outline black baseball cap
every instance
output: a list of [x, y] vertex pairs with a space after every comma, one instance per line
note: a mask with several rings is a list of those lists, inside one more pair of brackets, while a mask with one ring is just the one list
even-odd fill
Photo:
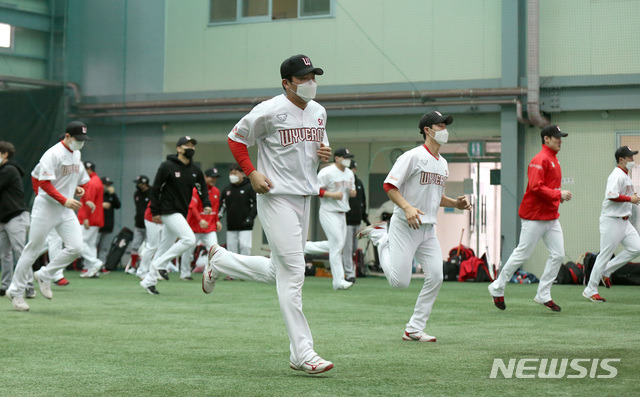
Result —
[[339, 156], [345, 158], [352, 158], [355, 156], [351, 153], [350, 153], [348, 149], [344, 148], [339, 148], [335, 150], [334, 155], [335, 156]]
[[147, 176], [143, 175], [139, 175], [134, 181], [134, 183], [138, 184], [141, 183], [148, 184], [149, 182], [149, 180]]
[[449, 115], [443, 115], [438, 111], [432, 111], [434, 112], [427, 113], [422, 116], [419, 123], [419, 127], [420, 133], [424, 132], [424, 126], [431, 126], [435, 124], [445, 123], [447, 126], [453, 122], [453, 117]]
[[325, 72], [320, 68], [314, 68], [311, 62], [310, 58], [303, 54], [299, 54], [290, 57], [282, 63], [280, 68], [281, 78], [287, 78], [293, 76], [302, 76], [309, 73], [313, 72], [317, 75], [321, 75]]
[[87, 134], [87, 128], [85, 124], [79, 121], [71, 121], [67, 126], [64, 133], [67, 133], [74, 138], [79, 141], [85, 141], [90, 140]]
[[357, 164], [355, 160], [352, 160], [350, 164], [349, 169], [355, 169], [357, 168]]
[[620, 158], [631, 156], [635, 155], [639, 153], [638, 151], [633, 151], [627, 146], [620, 146], [615, 152], [615, 156], [616, 162], [618, 162]]
[[220, 174], [217, 168], [213, 167], [208, 169], [204, 171], [205, 176], [210, 177], [219, 177], [220, 175]]
[[541, 137], [543, 138], [546, 136], [559, 138], [568, 136], [568, 134], [566, 133], [561, 132], [561, 128], [556, 125], [548, 125], [541, 130]]
[[177, 146], [181, 146], [189, 142], [191, 142], [195, 145], [197, 145], [197, 140], [189, 136], [185, 136], [178, 139], [176, 147]]
[[95, 171], [95, 163], [89, 161], [85, 161], [87, 162], [84, 162], [85, 169], [90, 169], [94, 171]]
[[107, 185], [108, 186], [113, 185], [113, 181], [107, 176], [101, 178], [103, 185]]

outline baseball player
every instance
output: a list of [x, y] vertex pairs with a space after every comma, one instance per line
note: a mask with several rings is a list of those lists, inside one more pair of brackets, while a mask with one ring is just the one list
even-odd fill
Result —
[[424, 332], [425, 327], [443, 280], [443, 262], [440, 244], [437, 239], [435, 227], [439, 207], [453, 207], [464, 210], [471, 208], [465, 196], [460, 196], [455, 199], [444, 196], [444, 186], [449, 175], [447, 161], [438, 153], [441, 146], [447, 143], [449, 135], [446, 127], [453, 122], [453, 117], [443, 115], [435, 110], [422, 116], [419, 123], [419, 129], [425, 140], [424, 144], [406, 152], [398, 158], [384, 182], [384, 188], [394, 205], [393, 215], [390, 221], [388, 232], [378, 224], [367, 226], [358, 233], [358, 238], [369, 238], [378, 248], [381, 266], [390, 285], [399, 288], [406, 288], [410, 284], [413, 258], [422, 266], [425, 276], [423, 285], [416, 302], [413, 315], [406, 325], [402, 339], [406, 341], [435, 342], [437, 338]]
[[349, 204], [350, 210], [346, 213], [347, 235], [343, 252], [343, 262], [346, 280], [355, 283], [356, 279], [356, 267], [354, 261], [354, 252], [358, 249], [356, 236], [361, 226], [363, 220], [367, 226], [370, 224], [366, 210], [366, 196], [363, 182], [357, 176], [357, 163], [352, 159], [350, 163], [349, 168], [354, 174], [356, 190], [356, 196], [349, 199]]
[[90, 177], [90, 181], [85, 185], [85, 193], [81, 200], [82, 205], [77, 215], [79, 221], [82, 226], [83, 238], [83, 250], [82, 254], [85, 272], [80, 274], [80, 278], [88, 278], [97, 277], [103, 264], [97, 255], [97, 250], [98, 236], [100, 227], [104, 226], [104, 210], [103, 205], [104, 187], [101, 179], [95, 171], [95, 164], [88, 161], [83, 164]]
[[150, 264], [158, 250], [161, 240], [163, 227], [162, 222], [156, 223], [153, 220], [149, 203], [144, 214], [144, 221], [146, 232], [146, 236], [144, 244], [144, 250], [140, 250], [140, 264], [137, 269], [131, 268], [127, 270], [131, 273], [143, 280], [149, 271]]
[[[329, 257], [334, 290], [344, 290], [350, 288], [354, 283], [345, 280], [343, 260], [343, 251], [347, 236], [346, 214], [349, 210], [349, 198], [356, 195], [354, 174], [348, 167], [354, 156], [345, 148], [339, 148], [334, 153], [335, 162], [327, 167], [322, 168], [318, 174], [319, 192], [320, 199], [319, 219], [322, 227], [328, 239]], [[305, 253], [317, 252], [316, 242], [307, 242], [305, 246]], [[317, 242], [324, 246], [327, 242]]]
[[[326, 110], [313, 99], [316, 93], [315, 76], [323, 74], [323, 70], [314, 66], [306, 55], [295, 55], [284, 61], [280, 67], [281, 83], [285, 93], [261, 103], [239, 121], [229, 134], [229, 146], [236, 160], [249, 178], [254, 189], [258, 193], [257, 210], [271, 249], [271, 258], [235, 254], [216, 245], [210, 250], [208, 263], [203, 274], [202, 286], [205, 293], [211, 293], [217, 279], [222, 273], [238, 279], [275, 283], [281, 310], [290, 341], [290, 365], [292, 369], [314, 374], [330, 370], [334, 366], [331, 362], [323, 359], [314, 351], [313, 340], [308, 323], [302, 311], [302, 287], [304, 282], [305, 262], [303, 252], [308, 230], [311, 196], [318, 194], [317, 168], [320, 160], [327, 162], [332, 154], [325, 131]], [[249, 157], [247, 146], [258, 144], [258, 165], [256, 170]]]
[[131, 258], [124, 270], [128, 272], [130, 268], [136, 268], [139, 258], [138, 250], [146, 237], [146, 229], [144, 219], [146, 210], [150, 201], [151, 195], [151, 191], [149, 185], [149, 180], [147, 176], [143, 175], [139, 175], [134, 181], [136, 185], [136, 191], [134, 194], [134, 200], [136, 211], [135, 216], [134, 235], [131, 244]]
[[230, 184], [224, 188], [220, 194], [219, 216], [225, 218], [227, 228], [226, 237], [227, 241], [226, 246], [228, 250], [237, 253], [244, 255], [250, 255], [252, 247], [252, 233], [254, 224], [254, 220], [257, 214], [256, 203], [256, 193], [251, 186], [251, 182], [245, 175], [241, 167], [237, 164], [231, 164], [229, 172], [229, 176]]
[[[610, 288], [611, 284], [610, 279], [611, 274], [630, 261], [640, 255], [640, 237], [637, 231], [629, 221], [632, 210], [632, 204], [636, 205], [640, 202], [640, 198], [634, 192], [633, 183], [628, 173], [635, 165], [633, 157], [639, 151], [633, 151], [627, 146], [622, 146], [615, 151], [615, 157], [617, 165], [607, 179], [607, 184], [600, 217], [600, 252], [597, 257], [587, 285], [583, 292], [582, 296], [594, 302], [606, 302], [598, 293], [598, 286], [601, 279], [606, 288]], [[621, 243], [626, 249], [613, 259], [611, 259], [617, 247]]]
[[[220, 192], [215, 184], [220, 174], [217, 168], [210, 168], [204, 172], [207, 188], [212, 210], [212, 214], [205, 214], [203, 210], [203, 206], [195, 188], [194, 188], [187, 216], [187, 221], [195, 235], [196, 241], [202, 241], [208, 252], [213, 245], [218, 243], [216, 231], [221, 229], [222, 225], [218, 218], [217, 208], [219, 208]], [[181, 259], [181, 265], [180, 269], [181, 273], [180, 278], [184, 280], [194, 280], [191, 276], [191, 257], [194, 251], [185, 251]]]
[[151, 262], [150, 269], [140, 284], [150, 294], [158, 295], [156, 286], [159, 275], [159, 270], [165, 270], [170, 261], [188, 251], [192, 252], [195, 248], [196, 243], [195, 236], [186, 219], [193, 189], [195, 188], [204, 208], [204, 214], [212, 214], [211, 203], [205, 189], [205, 182], [203, 174], [199, 167], [193, 163], [192, 159], [195, 153], [196, 140], [188, 136], [184, 136], [179, 139], [176, 146], [177, 154], [167, 156], [167, 160], [161, 164], [157, 172], [152, 189], [150, 209], [155, 223], [162, 222], [163, 228], [162, 239], [160, 245], [160, 255], [156, 255]]
[[82, 231], [74, 210], [79, 210], [81, 203], [73, 198], [74, 194], [78, 196], [85, 195], [82, 186], [90, 180], [81, 160], [80, 150], [88, 138], [86, 125], [78, 121], [73, 121], [66, 126], [64, 138], [45, 152], [38, 163], [39, 173], [38, 178], [39, 190], [33, 204], [29, 234], [29, 240], [16, 266], [13, 280], [7, 292], [14, 308], [19, 311], [28, 311], [29, 307], [22, 297], [27, 285], [27, 275], [51, 230], [55, 228], [62, 239], [65, 246], [59, 255], [55, 256], [48, 265], [33, 273], [43, 297], [52, 300], [51, 279], [55, 272], [80, 256], [82, 252]]
[[498, 278], [488, 286], [489, 291], [497, 308], [505, 311], [504, 293], [506, 285], [514, 273], [532, 254], [538, 242], [542, 238], [550, 254], [541, 277], [534, 301], [555, 312], [560, 312], [561, 308], [552, 300], [550, 292], [552, 284], [556, 278], [564, 257], [564, 248], [562, 228], [558, 220], [559, 216], [558, 210], [560, 203], [571, 200], [572, 196], [571, 192], [567, 190], [561, 190], [561, 169], [557, 154], [561, 149], [562, 138], [568, 136], [567, 132], [563, 133], [557, 125], [549, 125], [541, 130], [542, 150], [530, 161], [528, 169], [528, 184], [519, 209], [519, 215], [522, 220], [522, 224], [519, 244], [501, 269]]

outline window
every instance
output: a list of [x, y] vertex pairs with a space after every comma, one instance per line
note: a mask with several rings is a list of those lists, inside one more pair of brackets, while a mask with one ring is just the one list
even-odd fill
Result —
[[328, 17], [332, 16], [332, 0], [210, 0], [210, 24], [216, 24], [237, 23], [260, 22], [285, 19], [298, 19], [324, 17]]
[[12, 46], [13, 37], [12, 36], [12, 26], [7, 24], [0, 23], [0, 49], [10, 49]]

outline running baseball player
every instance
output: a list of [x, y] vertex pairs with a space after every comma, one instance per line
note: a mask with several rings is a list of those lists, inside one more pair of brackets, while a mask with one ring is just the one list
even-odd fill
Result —
[[425, 327], [443, 280], [443, 262], [441, 248], [437, 239], [435, 227], [438, 207], [453, 207], [463, 210], [471, 208], [465, 196], [460, 196], [455, 199], [444, 196], [444, 187], [449, 174], [447, 161], [439, 154], [440, 147], [448, 142], [449, 133], [446, 128], [453, 122], [453, 117], [443, 115], [435, 110], [422, 116], [419, 123], [419, 129], [424, 139], [424, 144], [406, 152], [398, 158], [384, 182], [383, 186], [394, 206], [393, 214], [388, 229], [379, 224], [367, 226], [358, 233], [358, 238], [369, 238], [378, 248], [381, 266], [390, 285], [399, 288], [409, 287], [412, 271], [412, 262], [414, 258], [423, 268], [425, 276], [423, 285], [416, 302], [413, 315], [406, 325], [402, 339], [406, 341], [435, 342], [437, 338], [424, 332]]
[[99, 230], [104, 224], [104, 210], [103, 206], [104, 188], [102, 181], [95, 171], [95, 164], [88, 161], [83, 164], [90, 177], [90, 181], [85, 185], [85, 193], [81, 200], [82, 205], [77, 215], [79, 221], [82, 226], [83, 240], [83, 250], [82, 254], [85, 272], [80, 274], [80, 278], [92, 278], [98, 276], [103, 263], [98, 257], [97, 252], [97, 247]]
[[80, 150], [88, 138], [86, 125], [78, 121], [73, 121], [66, 127], [63, 139], [45, 152], [37, 165], [39, 172], [37, 177], [39, 189], [32, 208], [29, 240], [16, 266], [12, 283], [7, 292], [14, 308], [19, 311], [26, 311], [30, 308], [22, 297], [27, 285], [27, 275], [43, 246], [50, 231], [55, 228], [64, 242], [64, 249], [45, 266], [33, 274], [42, 296], [52, 300], [51, 280], [56, 271], [77, 259], [82, 254], [82, 231], [74, 210], [78, 210], [81, 205], [79, 201], [73, 198], [74, 194], [78, 196], [85, 195], [82, 186], [90, 180], [81, 160]]
[[557, 125], [549, 125], [541, 130], [542, 150], [530, 161], [528, 169], [528, 184], [518, 212], [522, 222], [519, 244], [501, 269], [498, 278], [488, 286], [489, 291], [497, 308], [501, 310], [506, 310], [504, 298], [505, 287], [515, 271], [531, 256], [538, 242], [542, 238], [550, 254], [541, 277], [534, 301], [555, 312], [560, 312], [561, 308], [552, 300], [550, 292], [552, 284], [556, 278], [564, 257], [564, 246], [562, 229], [558, 220], [559, 216], [558, 210], [560, 203], [571, 200], [572, 196], [571, 192], [567, 190], [561, 190], [561, 169], [557, 154], [561, 149], [562, 138], [568, 136], [567, 132], [563, 133]]
[[[284, 61], [280, 67], [281, 83], [285, 93], [261, 103], [239, 121], [229, 134], [229, 146], [236, 160], [249, 178], [254, 189], [258, 193], [257, 210], [271, 249], [271, 258], [235, 254], [215, 245], [209, 253], [209, 260], [203, 275], [202, 286], [205, 293], [212, 292], [217, 278], [224, 274], [240, 279], [271, 283], [275, 282], [281, 310], [290, 341], [290, 368], [312, 374], [328, 371], [334, 366], [331, 362], [323, 359], [314, 351], [313, 340], [309, 326], [302, 310], [302, 288], [304, 281], [305, 263], [303, 251], [308, 231], [310, 210], [310, 197], [319, 193], [317, 169], [320, 160], [327, 162], [332, 154], [325, 131], [326, 123], [326, 110], [314, 100], [316, 92], [315, 76], [323, 74], [323, 70], [314, 66], [306, 55], [295, 55]], [[254, 167], [249, 156], [247, 146], [258, 144], [258, 167]]]
[[149, 203], [144, 214], [144, 221], [146, 232], [146, 237], [144, 243], [144, 250], [140, 250], [140, 265], [136, 268], [131, 267], [126, 271], [135, 275], [142, 280], [144, 279], [149, 271], [150, 265], [159, 248], [161, 240], [163, 228], [162, 222], [156, 223], [153, 220]]
[[[598, 286], [601, 279], [606, 288], [610, 288], [611, 284], [610, 279], [611, 274], [630, 261], [640, 255], [640, 237], [637, 230], [629, 221], [632, 210], [632, 205], [637, 205], [640, 201], [640, 197], [635, 193], [632, 181], [628, 174], [635, 164], [633, 156], [640, 152], [633, 151], [627, 146], [622, 146], [615, 151], [617, 166], [608, 177], [600, 218], [600, 250], [591, 273], [589, 281], [581, 296], [596, 302], [603, 302], [607, 301], [598, 294]], [[617, 247], [621, 242], [625, 249], [617, 256], [613, 260], [611, 259]]]
[[349, 198], [356, 196], [355, 183], [355, 178], [352, 171], [348, 167], [354, 156], [345, 148], [339, 148], [334, 153], [334, 163], [321, 169], [318, 176], [320, 202], [319, 219], [328, 241], [307, 242], [305, 246], [305, 253], [315, 253], [328, 247], [330, 265], [334, 290], [346, 290], [352, 286], [353, 282], [346, 281], [343, 263], [343, 251], [347, 236], [346, 214], [349, 210]]
[[140, 175], [133, 181], [136, 185], [136, 191], [134, 194], [134, 200], [136, 211], [135, 215], [134, 236], [130, 246], [131, 252], [131, 257], [125, 269], [126, 272], [129, 272], [131, 268], [136, 268], [138, 264], [139, 256], [138, 250], [146, 238], [146, 224], [144, 221], [145, 213], [151, 198], [151, 191], [149, 185], [149, 178], [144, 175]]

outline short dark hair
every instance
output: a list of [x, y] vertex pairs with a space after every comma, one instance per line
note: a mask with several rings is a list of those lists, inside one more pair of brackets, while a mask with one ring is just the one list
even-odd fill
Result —
[[10, 159], [14, 156], [15, 152], [15, 148], [12, 143], [5, 141], [0, 141], [0, 153], [8, 153], [8, 159]]
[[[290, 76], [284, 77], [284, 79], [288, 80], [286, 81], [292, 82], [292, 77]], [[285, 92], [286, 92], [287, 89], [286, 88], [284, 84], [285, 83], [282, 83], [282, 87]]]
[[231, 165], [230, 164], [229, 171], [238, 171], [243, 172], [243, 171], [240, 165], [236, 163], [235, 163]]

